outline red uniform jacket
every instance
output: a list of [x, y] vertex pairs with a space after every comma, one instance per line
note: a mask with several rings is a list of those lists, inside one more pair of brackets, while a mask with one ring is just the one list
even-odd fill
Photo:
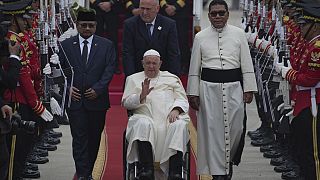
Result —
[[[304, 53], [301, 57], [300, 62], [300, 66], [295, 69], [290, 69], [286, 75], [286, 79], [293, 85], [296, 85], [306, 87], [313, 87], [317, 85], [320, 81], [320, 36], [307, 44]], [[296, 102], [294, 108], [294, 116], [298, 115], [302, 110], [306, 108], [311, 107], [311, 90], [305, 90], [301, 91], [296, 91]], [[317, 104], [320, 104], [320, 87], [316, 91]]]
[[9, 31], [7, 37], [11, 40], [15, 41], [15, 42], [20, 44], [21, 51], [20, 55], [22, 67], [19, 74], [19, 79], [17, 89], [13, 90], [6, 89], [4, 93], [4, 100], [8, 102], [13, 102], [18, 103], [25, 104], [32, 108], [34, 112], [38, 115], [40, 115], [45, 109], [38, 97], [35, 91], [33, 84], [33, 80], [31, 76], [31, 69], [28, 64], [29, 64], [29, 60], [27, 59], [26, 52], [26, 46], [25, 48], [26, 43], [22, 42], [21, 39], [22, 35], [19, 35], [13, 32]]

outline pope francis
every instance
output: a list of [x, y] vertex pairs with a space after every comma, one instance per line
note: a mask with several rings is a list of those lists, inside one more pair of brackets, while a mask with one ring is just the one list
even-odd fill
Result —
[[133, 113], [128, 122], [126, 134], [126, 138], [129, 142], [127, 152], [127, 161], [130, 163], [139, 161], [141, 165], [141, 169], [139, 174], [139, 179], [154, 179], [154, 171], [153, 162], [160, 162], [160, 168], [165, 174], [169, 174], [169, 179], [174, 180], [182, 179], [181, 174], [183, 157], [186, 151], [187, 144], [189, 140], [187, 125], [189, 121], [188, 111], [189, 106], [185, 91], [181, 82], [177, 76], [166, 71], [159, 71], [161, 65], [160, 54], [156, 51], [151, 49], [145, 52], [142, 61], [144, 71], [132, 75], [127, 77], [124, 92], [122, 99], [122, 105]]

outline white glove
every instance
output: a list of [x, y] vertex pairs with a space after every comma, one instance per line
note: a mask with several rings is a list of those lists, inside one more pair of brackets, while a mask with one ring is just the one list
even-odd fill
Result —
[[275, 60], [278, 56], [278, 50], [275, 46], [274, 48], [273, 53], [272, 55]]
[[[261, 39], [257, 39], [255, 45], [254, 45], [257, 49], [259, 46], [262, 42], [262, 40]], [[260, 48], [260, 50], [261, 50], [261, 49]]]
[[66, 38], [65, 34], [63, 33], [58, 39], [59, 42], [61, 42], [65, 40]]
[[70, 38], [71, 37], [71, 33], [73, 29], [71, 28], [70, 28], [64, 33], [66, 37], [66, 38]]
[[55, 99], [56, 98], [51, 97], [50, 101], [50, 105], [52, 114], [55, 114], [61, 116], [61, 109], [58, 103]]
[[44, 74], [48, 75], [52, 73], [51, 68], [49, 63], [47, 63], [43, 69], [43, 74]]
[[257, 35], [257, 34], [255, 31], [254, 33], [250, 33], [250, 35], [249, 40], [248, 40], [250, 44], [253, 44]]
[[249, 43], [249, 41], [250, 37], [252, 33], [250, 32], [252, 31], [248, 31], [245, 35], [246, 35], [246, 38]]
[[284, 103], [280, 104], [277, 108], [277, 111], [279, 111], [284, 107]]
[[278, 60], [279, 62], [279, 57], [277, 56], [274, 60], [275, 64], [274, 62], [275, 66], [275, 71], [279, 74], [280, 74], [284, 65], [283, 62], [279, 63]]
[[288, 117], [289, 117], [289, 123], [290, 125], [294, 117], [293, 112], [293, 110], [292, 110], [285, 115]]
[[40, 116], [44, 121], [49, 122], [47, 121], [52, 121], [53, 119], [53, 117], [51, 113], [50, 113], [46, 108]]
[[50, 58], [50, 62], [54, 64], [59, 64], [60, 63], [59, 58], [59, 57], [55, 52]]
[[265, 50], [269, 43], [270, 42], [264, 39], [262, 41], [262, 45], [261, 46], [263, 50]]
[[78, 32], [76, 28], [71, 31], [71, 36], [75, 36], [79, 33]]
[[292, 110], [285, 115], [288, 117], [293, 116], [293, 110]]
[[288, 67], [284, 66], [281, 68], [281, 74], [284, 79], [286, 78], [286, 75], [290, 69], [292, 69], [290, 62], [291, 61], [286, 62], [288, 63]]
[[273, 56], [274, 58], [273, 54], [274, 55], [275, 46], [273, 46], [271, 45], [268, 50], [268, 54], [269, 56]]
[[245, 24], [246, 20], [246, 18], [242, 19], [242, 21], [240, 26], [244, 31], [246, 27], [246, 22]]

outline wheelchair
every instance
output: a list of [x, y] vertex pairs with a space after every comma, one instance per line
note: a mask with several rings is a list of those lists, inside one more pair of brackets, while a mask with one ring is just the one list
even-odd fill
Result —
[[[139, 168], [139, 162], [129, 163], [127, 162], [126, 158], [127, 152], [128, 142], [126, 138], [126, 131], [124, 131], [123, 138], [123, 174], [124, 180], [139, 180], [138, 174]], [[183, 179], [186, 180], [190, 180], [190, 140], [187, 144], [187, 150], [183, 159], [183, 165], [181, 174]], [[160, 170], [160, 166], [159, 162], [154, 162], [154, 167], [155, 171]], [[157, 180], [161, 180], [156, 178], [155, 178]]]

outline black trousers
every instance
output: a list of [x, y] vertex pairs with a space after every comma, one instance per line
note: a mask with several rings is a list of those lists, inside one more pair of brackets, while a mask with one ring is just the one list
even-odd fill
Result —
[[[33, 147], [35, 134], [33, 133], [35, 132], [30, 132], [26, 131], [23, 127], [12, 131], [7, 137], [7, 143], [9, 150], [10, 154], [10, 158], [14, 158], [13, 165], [13, 170], [9, 168], [9, 172], [8, 176], [9, 178], [10, 172], [13, 172], [12, 176], [14, 180], [15, 179], [21, 177], [21, 175], [25, 167], [25, 163], [28, 155]], [[33, 111], [28, 105], [20, 104], [17, 110], [20, 115], [22, 120], [29, 121], [33, 121], [35, 116], [34, 112]], [[15, 149], [11, 149], [13, 143], [14, 143]], [[16, 136], [15, 141], [13, 137], [13, 136]]]
[[0, 134], [0, 180], [6, 180], [7, 175], [8, 171], [9, 161], [9, 154], [7, 146], [6, 137], [6, 135], [4, 134]]
[[[320, 107], [318, 103], [318, 115], [316, 119], [314, 119], [309, 108], [304, 109], [299, 115], [294, 118], [291, 124], [293, 132], [292, 132], [295, 139], [296, 145], [295, 147], [300, 151], [297, 152], [298, 161], [305, 179], [310, 180], [318, 180], [316, 174], [316, 169], [319, 168], [318, 171], [320, 171], [319, 165], [320, 149]], [[318, 164], [318, 166], [315, 165]]]
[[99, 148], [101, 138], [101, 134], [104, 128], [105, 122], [106, 110], [100, 111], [91, 111], [87, 109], [83, 107], [77, 110], [68, 110], [72, 138], [73, 157], [75, 162], [76, 168], [76, 172], [78, 177], [82, 176], [87, 177], [91, 175], [97, 155]]

